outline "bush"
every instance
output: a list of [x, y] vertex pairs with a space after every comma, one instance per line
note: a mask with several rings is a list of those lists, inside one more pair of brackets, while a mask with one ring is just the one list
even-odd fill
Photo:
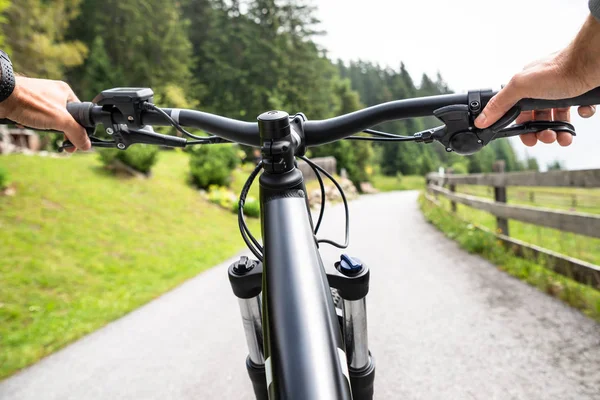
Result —
[[239, 163], [238, 148], [236, 145], [203, 145], [192, 150], [190, 160], [190, 172], [193, 183], [199, 187], [207, 190], [211, 185], [224, 186], [230, 185], [231, 173]]
[[[260, 202], [252, 197], [248, 197], [244, 205], [244, 215], [257, 218], [260, 216]], [[232, 211], [237, 214], [239, 207], [239, 202], [236, 201], [233, 205]]]
[[[239, 199], [231, 190], [225, 187], [221, 187], [214, 185], [210, 185], [207, 198], [210, 202], [231, 211], [237, 215], [239, 208]], [[244, 207], [244, 215], [258, 218], [260, 214], [260, 202], [256, 199], [252, 197], [247, 197]]]
[[108, 149], [99, 150], [99, 156], [101, 161], [104, 165], [109, 167], [113, 166], [115, 161], [119, 161], [139, 172], [146, 174], [148, 174], [157, 161], [159, 151], [157, 147], [155, 146], [140, 144], [135, 144], [126, 150]]
[[212, 203], [220, 206], [225, 209], [232, 210], [235, 204], [237, 204], [237, 198], [228, 188], [224, 187], [220, 187], [216, 185], [211, 185], [209, 189], [208, 196], [208, 200]]
[[8, 175], [6, 170], [1, 167], [0, 168], [0, 189], [2, 189], [6, 187], [8, 183]]
[[453, 174], [467, 174], [469, 173], [469, 169], [467, 164], [463, 162], [455, 162], [451, 167], [453, 171]]

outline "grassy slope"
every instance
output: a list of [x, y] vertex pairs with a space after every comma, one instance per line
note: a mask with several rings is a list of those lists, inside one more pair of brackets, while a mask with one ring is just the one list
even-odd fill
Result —
[[426, 218], [447, 236], [456, 241], [469, 252], [479, 254], [489, 259], [501, 269], [549, 294], [554, 296], [581, 310], [589, 316], [600, 322], [600, 292], [555, 273], [532, 261], [522, 259], [514, 256], [491, 234], [479, 230], [472, 224], [467, 223], [453, 215], [443, 208], [438, 207], [421, 196], [419, 200], [423, 212]]
[[[509, 230], [512, 237], [599, 265], [600, 265], [600, 239], [584, 236], [511, 220], [509, 220]], [[600, 198], [600, 189], [544, 188], [508, 188], [508, 202], [512, 204], [522, 204], [539, 207], [569, 210], [588, 213], [600, 213], [600, 202], [596, 202], [595, 198]], [[496, 229], [496, 219], [491, 214], [458, 204], [458, 216], [479, 225], [484, 226], [492, 230]], [[483, 197], [493, 198], [493, 192], [482, 186], [458, 186], [457, 191]], [[440, 196], [440, 201], [448, 211], [450, 202]], [[573, 207], [572, 198], [573, 194], [577, 199], [577, 206]], [[534, 193], [533, 202], [530, 202], [530, 192]]]
[[[128, 312], [242, 249], [243, 245], [234, 215], [200, 199], [196, 191], [187, 185], [187, 156], [181, 153], [163, 152], [150, 180], [118, 179], [101, 170], [95, 155], [82, 155], [58, 159], [17, 155], [0, 157], [0, 166], [7, 169], [18, 190], [16, 197], [0, 197], [0, 379]], [[257, 220], [251, 220], [251, 229], [259, 232]]]

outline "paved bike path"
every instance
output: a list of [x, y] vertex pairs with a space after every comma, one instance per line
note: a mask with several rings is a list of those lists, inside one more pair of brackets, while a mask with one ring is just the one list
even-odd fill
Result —
[[[371, 291], [368, 298], [370, 347], [376, 358], [376, 399], [543, 399], [580, 400], [600, 398], [600, 326], [572, 309], [499, 271], [483, 259], [467, 254], [423, 220], [416, 203], [417, 192], [400, 192], [363, 197], [351, 203], [352, 245], [348, 252], [368, 262], [372, 269]], [[244, 364], [246, 347], [236, 299], [231, 293], [226, 272], [228, 261], [188, 281], [176, 289], [8, 379], [0, 383], [0, 400], [18, 400], [219, 399], [253, 399]], [[324, 232], [343, 235], [343, 210], [338, 206], [327, 208]], [[326, 247], [324, 259], [331, 259], [340, 253]]]

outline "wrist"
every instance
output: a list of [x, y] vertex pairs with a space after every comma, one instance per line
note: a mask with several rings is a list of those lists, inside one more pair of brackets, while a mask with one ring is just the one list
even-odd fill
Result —
[[14, 89], [15, 85], [15, 79], [12, 64], [9, 57], [4, 51], [0, 50], [0, 104], [10, 97]]
[[565, 69], [573, 77], [581, 79], [588, 88], [594, 88], [600, 85], [600, 22], [590, 15], [573, 41], [565, 50]]
[[18, 100], [17, 100], [21, 92], [21, 88], [19, 84], [19, 79], [17, 76], [15, 79], [15, 84], [14, 89], [9, 97], [5, 100], [0, 103], [0, 119], [5, 119], [3, 118], [11, 119], [11, 117], [17, 107]]

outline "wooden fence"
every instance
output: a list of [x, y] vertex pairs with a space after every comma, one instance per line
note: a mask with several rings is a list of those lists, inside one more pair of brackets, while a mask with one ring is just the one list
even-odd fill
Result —
[[[457, 203], [488, 212], [496, 216], [498, 233], [493, 232], [501, 241], [513, 249], [516, 255], [527, 258], [536, 257], [544, 259], [547, 266], [556, 272], [569, 277], [579, 282], [600, 288], [600, 267], [587, 262], [563, 255], [510, 237], [508, 223], [510, 219], [600, 239], [600, 215], [511, 204], [507, 204], [507, 187], [516, 186], [591, 188], [600, 188], [600, 170], [567, 171], [504, 173], [504, 162], [499, 162], [494, 165], [495, 173], [460, 175], [431, 173], [427, 177], [428, 200], [438, 202], [434, 199], [441, 195], [451, 201], [451, 210], [455, 213]], [[456, 192], [456, 185], [479, 185], [494, 187], [494, 201]]]

